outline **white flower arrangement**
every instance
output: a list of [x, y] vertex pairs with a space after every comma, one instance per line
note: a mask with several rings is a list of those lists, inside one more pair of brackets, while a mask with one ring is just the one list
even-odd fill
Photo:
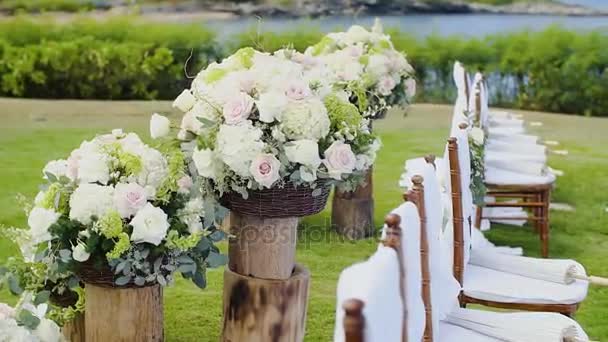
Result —
[[[221, 265], [225, 260], [213, 243], [223, 238], [223, 234], [215, 229], [216, 223], [220, 221], [224, 213], [216, 207], [213, 199], [206, 200], [197, 190], [189, 175], [184, 155], [177, 147], [171, 147], [163, 153], [143, 143], [136, 134], [115, 130], [110, 134], [105, 134], [84, 142], [64, 161], [52, 161], [44, 168], [46, 184], [38, 196], [28, 218], [28, 241], [41, 258], [51, 258], [53, 266], [79, 274], [82, 268], [91, 267], [111, 271], [118, 286], [133, 284], [140, 286], [152, 283], [165, 285], [173, 280], [172, 274], [178, 271], [201, 287], [205, 286], [204, 276], [206, 268]], [[169, 123], [158, 115], [152, 118], [152, 136], [166, 136]]]
[[404, 54], [394, 49], [389, 35], [383, 33], [383, 27], [377, 19], [371, 31], [357, 25], [352, 26], [346, 31], [327, 34], [320, 42], [308, 48], [304, 54], [294, 53], [287, 53], [290, 59], [304, 62], [308, 65], [314, 65], [317, 70], [313, 74], [322, 75], [333, 83], [334, 87], [344, 90], [353, 103], [357, 104], [364, 115], [373, 118], [380, 118], [384, 112], [392, 106], [406, 106], [410, 103], [416, 92], [416, 82], [414, 78], [414, 70], [407, 60]]
[[[320, 180], [336, 183], [343, 188], [352, 189], [363, 180], [365, 172], [373, 162], [379, 141], [370, 131], [368, 122], [341, 91], [336, 89], [324, 78], [322, 70], [306, 65], [305, 61], [296, 62], [280, 55], [259, 52], [251, 48], [244, 48], [219, 63], [213, 63], [197, 75], [190, 89], [184, 90], [175, 100], [172, 106], [184, 112], [178, 136], [192, 164], [190, 169], [199, 177], [202, 193], [212, 193], [217, 198], [228, 192], [238, 192], [246, 199], [250, 190], [259, 190], [283, 186], [287, 183], [315, 188]], [[370, 162], [359, 163], [364, 159]]]
[[50, 319], [46, 318], [48, 307], [47, 303], [42, 303], [39, 298], [35, 298], [29, 293], [24, 293], [20, 300], [18, 305], [14, 308], [0, 302], [0, 341], [39, 342], [61, 342], [65, 341], [58, 325]]

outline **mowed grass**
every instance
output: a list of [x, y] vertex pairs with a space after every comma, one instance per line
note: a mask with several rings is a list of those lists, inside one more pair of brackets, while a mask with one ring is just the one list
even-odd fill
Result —
[[[171, 111], [168, 102], [137, 102], [51, 101], [0, 99], [0, 215], [0, 224], [24, 226], [27, 221], [14, 199], [18, 192], [33, 198], [41, 179], [41, 169], [49, 159], [63, 158], [83, 140], [117, 127], [135, 131], [147, 137], [148, 116], [154, 112], [169, 113], [174, 121], [178, 122], [179, 114]], [[608, 214], [605, 210], [608, 205], [608, 120], [540, 113], [523, 112], [527, 121], [541, 121], [545, 124], [534, 131], [547, 139], [561, 141], [560, 149], [569, 149], [569, 156], [550, 156], [550, 165], [566, 172], [558, 181], [553, 201], [569, 203], [577, 209], [573, 212], [551, 212], [551, 255], [555, 257], [574, 258], [582, 262], [591, 274], [608, 275]], [[377, 242], [375, 238], [354, 242], [344, 242], [329, 229], [329, 215], [327, 211], [302, 220], [297, 261], [307, 266], [312, 274], [306, 341], [328, 341], [332, 340], [335, 310], [335, 287], [340, 271], [349, 265], [362, 260], [373, 252]], [[376, 205], [376, 223], [380, 227], [384, 215], [401, 202], [401, 191], [397, 185], [405, 159], [431, 153], [442, 154], [451, 115], [451, 106], [414, 105], [407, 116], [396, 112], [374, 126], [382, 137], [384, 145], [375, 168], [374, 182]], [[222, 295], [222, 270], [210, 270], [208, 289], [202, 291], [181, 279], [165, 292], [165, 328], [167, 341], [217, 341], [220, 335]], [[594, 340], [608, 340], [608, 289], [593, 287], [576, 317]], [[528, 228], [499, 227], [486, 234], [497, 244], [525, 246], [526, 255], [537, 256], [539, 251], [538, 237]], [[15, 247], [5, 241], [0, 241], [0, 261], [17, 252]], [[5, 290], [0, 293], [0, 301], [15, 302]]]

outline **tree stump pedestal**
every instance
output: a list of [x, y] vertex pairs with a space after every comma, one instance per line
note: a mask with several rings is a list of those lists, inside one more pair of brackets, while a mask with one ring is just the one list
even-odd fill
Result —
[[85, 317], [84, 313], [79, 313], [70, 321], [65, 323], [61, 330], [63, 335], [67, 341], [72, 342], [86, 342], [85, 335]]
[[370, 168], [366, 176], [365, 186], [359, 186], [354, 192], [342, 192], [336, 189], [333, 196], [331, 223], [335, 230], [340, 234], [350, 239], [360, 239], [372, 236], [375, 230], [374, 221], [374, 201], [373, 196], [372, 169]]
[[134, 288], [111, 288], [85, 284], [85, 326], [86, 342], [161, 342], [164, 338], [162, 289], [159, 285]]
[[223, 319], [221, 342], [301, 342], [304, 338], [310, 274], [307, 269], [295, 263], [298, 217], [276, 218], [263, 218], [230, 212], [230, 221], [229, 264], [224, 273]]

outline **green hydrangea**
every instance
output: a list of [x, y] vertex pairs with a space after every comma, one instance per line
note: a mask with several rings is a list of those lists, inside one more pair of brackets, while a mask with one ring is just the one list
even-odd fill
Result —
[[360, 126], [362, 119], [362, 117], [357, 107], [350, 103], [342, 100], [334, 94], [329, 94], [324, 100], [330, 119], [332, 131], [338, 131], [342, 128], [345, 128], [356, 131]]
[[118, 238], [123, 231], [123, 224], [121, 216], [118, 212], [113, 210], [109, 212], [96, 222], [96, 227], [102, 235], [109, 239]]
[[183, 153], [178, 149], [173, 149], [168, 154], [168, 175], [163, 182], [159, 187], [156, 194], [157, 199], [163, 201], [167, 201], [170, 199], [171, 193], [177, 191], [178, 188], [177, 181], [184, 176], [185, 161], [185, 157]]
[[369, 55], [365, 54], [366, 55], [362, 55], [359, 59], [359, 61], [362, 65], [367, 66], [369, 62]]
[[143, 164], [140, 158], [136, 155], [128, 152], [124, 150], [120, 144], [115, 143], [108, 146], [106, 151], [109, 155], [117, 160], [117, 164], [113, 166], [117, 169], [122, 171], [126, 175], [135, 175], [139, 173], [143, 170]]
[[[69, 200], [67, 195], [62, 192], [61, 184], [57, 183], [52, 183], [46, 191], [39, 205], [44, 208], [49, 209], [55, 210], [60, 213], [67, 213], [69, 208]], [[57, 207], [55, 206], [57, 202]]]
[[205, 71], [204, 81], [208, 84], [211, 84], [220, 80], [228, 73], [228, 70], [227, 70], [217, 67], [218, 68], [213, 68], [209, 70]]
[[326, 36], [325, 35], [320, 42], [312, 46], [312, 55], [315, 56], [322, 54], [324, 51], [334, 44], [334, 40]]
[[383, 40], [379, 40], [372, 49], [373, 51], [377, 52], [381, 52], [388, 49], [392, 49], [391, 42], [385, 39], [381, 39]]
[[191, 235], [185, 236], [179, 236], [179, 232], [172, 230], [167, 234], [166, 241], [166, 245], [169, 249], [178, 250], [183, 252], [189, 250], [193, 248], [197, 245], [200, 240], [202, 233], [196, 233]]
[[118, 239], [115, 244], [113, 249], [105, 255], [108, 260], [116, 259], [120, 258], [123, 254], [129, 250], [131, 246], [130, 239], [128, 234], [124, 232], [123, 232], [119, 234]]
[[249, 47], [245, 47], [238, 50], [234, 55], [234, 57], [238, 59], [242, 66], [247, 69], [251, 68], [253, 65], [253, 56], [255, 55], [255, 51], [253, 48]]

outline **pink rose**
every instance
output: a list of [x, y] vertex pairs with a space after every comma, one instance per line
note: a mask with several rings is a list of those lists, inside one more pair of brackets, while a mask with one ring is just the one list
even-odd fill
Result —
[[256, 181], [264, 187], [269, 188], [280, 178], [279, 174], [280, 162], [271, 154], [263, 154], [256, 157], [252, 162], [250, 167], [250, 171]]
[[358, 58], [362, 56], [363, 54], [363, 47], [360, 45], [352, 45], [347, 48], [347, 51], [350, 56], [354, 58]]
[[118, 212], [123, 218], [127, 218], [136, 214], [138, 210], [142, 208], [147, 202], [147, 194], [145, 189], [137, 183], [120, 183], [116, 185], [114, 193], [114, 204]]
[[177, 181], [178, 189], [179, 187], [178, 192], [183, 193], [188, 193], [193, 184], [192, 178], [190, 176], [186, 175], [185, 175]]
[[246, 120], [249, 116], [253, 108], [254, 101], [250, 96], [244, 93], [240, 93], [239, 95], [229, 100], [223, 107], [223, 115], [227, 124], [231, 125], [235, 125], [240, 123]]
[[382, 95], [385, 96], [389, 96], [396, 85], [395, 81], [392, 77], [388, 76], [383, 76], [380, 80], [377, 85], [378, 92]]
[[341, 174], [348, 174], [352, 173], [356, 165], [356, 158], [350, 146], [340, 141], [335, 141], [324, 153], [325, 158], [322, 162], [327, 168], [329, 176], [337, 180], [341, 180]]
[[301, 82], [291, 82], [288, 86], [284, 94], [289, 98], [296, 101], [304, 99], [312, 95], [310, 88], [307, 83]]
[[0, 320], [2, 320], [10, 318], [14, 316], [15, 312], [15, 310], [11, 307], [6, 304], [2, 303], [0, 303]]

